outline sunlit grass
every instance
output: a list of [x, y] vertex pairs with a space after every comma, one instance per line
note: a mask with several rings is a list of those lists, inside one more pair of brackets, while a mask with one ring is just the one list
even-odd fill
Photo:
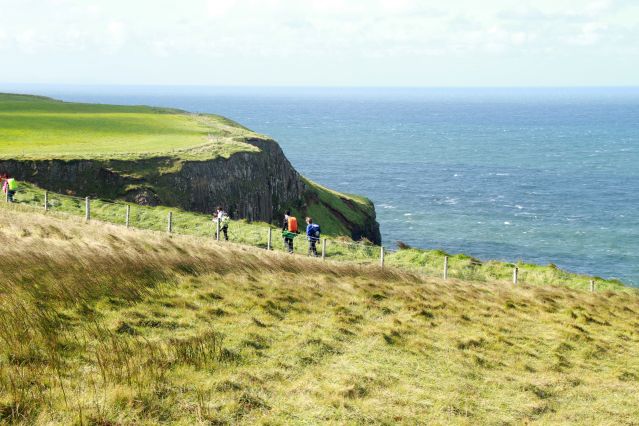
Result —
[[257, 151], [256, 147], [243, 142], [245, 138], [261, 136], [225, 118], [207, 114], [191, 114], [177, 110], [139, 106], [123, 106], [67, 103], [47, 98], [20, 95], [0, 94], [0, 158], [11, 159], [111, 159], [128, 160], [167, 156], [180, 160], [209, 160], [220, 156], [227, 158], [236, 152]]
[[503, 281], [444, 281], [395, 269], [319, 260], [212, 241], [208, 238], [127, 229], [97, 222], [86, 224], [76, 215], [63, 219], [29, 212], [27, 206], [0, 207], [0, 238], [3, 248], [0, 290], [0, 421], [27, 424], [327, 424], [631, 424], [639, 415], [636, 392], [639, 381], [639, 297], [635, 291], [601, 291], [593, 294], [556, 285], [515, 287]]

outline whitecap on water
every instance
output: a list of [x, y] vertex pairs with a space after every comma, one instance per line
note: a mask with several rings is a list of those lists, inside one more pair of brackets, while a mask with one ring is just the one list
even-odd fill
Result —
[[405, 213], [404, 216], [412, 216], [412, 213]]
[[456, 198], [446, 197], [446, 198], [443, 202], [443, 204], [451, 205], [455, 205], [458, 203], [458, 199]]
[[511, 225], [511, 222], [507, 221], [506, 222], [505, 220], [504, 225]]

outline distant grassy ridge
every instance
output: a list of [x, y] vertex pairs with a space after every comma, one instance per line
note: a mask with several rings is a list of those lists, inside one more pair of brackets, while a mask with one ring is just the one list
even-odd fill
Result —
[[[421, 274], [438, 277], [442, 276], [444, 257], [449, 256], [449, 278], [477, 282], [499, 281], [507, 283], [512, 281], [513, 267], [519, 266], [519, 282], [531, 285], [558, 285], [578, 289], [588, 289], [593, 279], [597, 290], [630, 290], [621, 281], [568, 272], [553, 265], [536, 265], [523, 262], [510, 263], [498, 261], [481, 261], [465, 254], [449, 254], [439, 250], [410, 249], [390, 251], [385, 256], [385, 264]], [[93, 220], [124, 225], [126, 206], [131, 208], [130, 225], [135, 228], [167, 231], [168, 212], [172, 211], [173, 233], [211, 238], [215, 237], [215, 228], [210, 215], [201, 214], [163, 206], [151, 207], [121, 202], [93, 199], [91, 203], [91, 216]], [[333, 227], [337, 232], [322, 234], [327, 240], [327, 259], [375, 265], [379, 262], [380, 248], [365, 242], [354, 242], [339, 232], [339, 227]], [[233, 220], [228, 228], [231, 242], [263, 248], [267, 248], [268, 228], [272, 233], [272, 247], [276, 250], [284, 250], [280, 228], [261, 222], [249, 222], [245, 220]], [[84, 216], [85, 199], [48, 192], [50, 213], [78, 216]], [[31, 184], [23, 184], [16, 197], [17, 204], [9, 205], [0, 200], [0, 208], [17, 208], [21, 206], [44, 209], [44, 191]], [[327, 197], [324, 201], [340, 209], [349, 209], [336, 193], [318, 186], [322, 190], [320, 197]], [[295, 239], [295, 252], [302, 255], [307, 253], [307, 243], [303, 234]], [[318, 222], [324, 227], [322, 211], [310, 211], [318, 214]], [[350, 201], [357, 202], [359, 197], [354, 196]], [[300, 222], [300, 230], [305, 226]]]
[[99, 223], [83, 224], [81, 219], [71, 215], [66, 220], [27, 211], [27, 205], [0, 207], [0, 242], [3, 247], [0, 288], [0, 423], [63, 425], [130, 425], [181, 424], [185, 425], [266, 424], [430, 424], [463, 425], [490, 424], [594, 424], [634, 425], [639, 417], [637, 390], [639, 383], [639, 299], [637, 292], [601, 291], [594, 294], [554, 285], [513, 287], [500, 281], [479, 282], [430, 278], [400, 269], [315, 260], [188, 236], [135, 230]]
[[[174, 109], [139, 106], [124, 106], [65, 102], [43, 97], [13, 94], [0, 94], [0, 160], [12, 160], [13, 167], [20, 168], [20, 161], [57, 160], [68, 161], [75, 177], [72, 182], [58, 182], [60, 176], [52, 175], [41, 181], [35, 181], [61, 192], [67, 189], [110, 199], [121, 198], [134, 199], [137, 192], [152, 191], [164, 204], [186, 206], [193, 201], [188, 196], [174, 190], [175, 184], [170, 177], [179, 174], [187, 162], [201, 162], [222, 158], [228, 159], [239, 152], [258, 153], [265, 145], [269, 151], [276, 142], [223, 117], [207, 114], [194, 114]], [[335, 192], [304, 179], [308, 191], [297, 199], [289, 200], [281, 209], [291, 208], [301, 217], [309, 214], [323, 223], [324, 229], [332, 233], [352, 236], [367, 235], [376, 241], [379, 235], [372, 203], [363, 198]], [[105, 170], [115, 174], [124, 182], [118, 185], [108, 184], [96, 175]], [[260, 164], [258, 172], [263, 169], [264, 177], [259, 180], [264, 182], [269, 173], [268, 165]], [[91, 167], [76, 165], [78, 160], [92, 161]], [[63, 168], [68, 165], [54, 164], [42, 164], [43, 169], [51, 167]], [[276, 154], [276, 158], [289, 166], [286, 160]], [[223, 168], [222, 161], [210, 167]], [[249, 160], [243, 167], [253, 167]], [[24, 165], [28, 173], [31, 169], [31, 165]], [[228, 173], [242, 173], [236, 170]]]
[[202, 161], [222, 157], [227, 158], [238, 152], [254, 152], [258, 150], [255, 146], [242, 142], [247, 138], [258, 137], [265, 138], [224, 117], [208, 114], [193, 114], [174, 109], [139, 106], [124, 106], [65, 102], [43, 97], [0, 93], [0, 159], [46, 160], [60, 159], [135, 160], [169, 156], [177, 160]]

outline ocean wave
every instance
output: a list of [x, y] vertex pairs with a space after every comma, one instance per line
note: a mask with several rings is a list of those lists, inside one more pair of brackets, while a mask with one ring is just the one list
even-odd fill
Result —
[[436, 204], [441, 205], [454, 205], [458, 204], [459, 199], [454, 197], [446, 197], [442, 199], [441, 198], [437, 199], [434, 200]]

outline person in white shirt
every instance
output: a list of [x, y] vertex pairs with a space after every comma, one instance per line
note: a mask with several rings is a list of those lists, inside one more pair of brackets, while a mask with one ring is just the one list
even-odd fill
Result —
[[228, 228], [230, 220], [228, 214], [224, 211], [222, 207], [217, 207], [213, 220], [215, 222], [219, 222], [220, 226], [220, 230], [222, 231], [225, 240], [228, 241]]

